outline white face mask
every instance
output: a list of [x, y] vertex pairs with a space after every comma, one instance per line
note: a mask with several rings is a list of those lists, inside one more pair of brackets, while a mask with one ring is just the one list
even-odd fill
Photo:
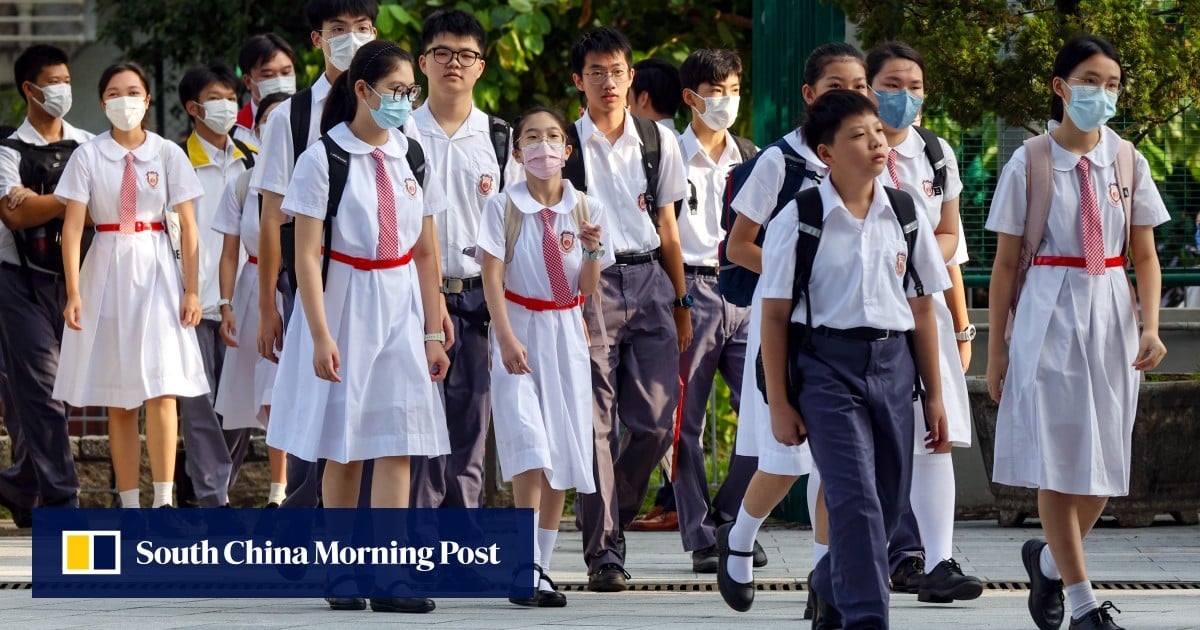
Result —
[[43, 86], [34, 86], [42, 92], [43, 101], [35, 101], [47, 114], [55, 118], [62, 118], [70, 111], [72, 104], [72, 92], [70, 84], [62, 83]]
[[331, 39], [326, 40], [329, 46], [328, 58], [334, 67], [340, 71], [347, 71], [357, 51], [364, 45], [374, 40], [374, 34], [362, 34], [353, 32], [337, 36]]
[[131, 131], [140, 125], [146, 113], [146, 102], [144, 97], [127, 96], [107, 99], [105, 103], [105, 113], [110, 122], [117, 128], [123, 131]]
[[226, 135], [236, 122], [237, 106], [235, 102], [223, 99], [206, 101], [202, 105], [206, 115], [201, 121], [211, 130], [221, 135]]
[[295, 75], [281, 75], [254, 82], [259, 91], [259, 100], [271, 94], [280, 93], [291, 95], [296, 92], [296, 79]]
[[705, 111], [701, 114], [694, 106], [692, 109], [695, 115], [707, 126], [715, 131], [725, 131], [733, 124], [736, 119], [740, 103], [740, 96], [736, 95], [717, 97], [701, 97], [693, 91], [693, 95], [702, 99], [705, 105]]

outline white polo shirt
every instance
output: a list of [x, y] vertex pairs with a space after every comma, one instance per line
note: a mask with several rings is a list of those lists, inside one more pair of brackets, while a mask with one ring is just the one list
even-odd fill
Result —
[[690, 199], [685, 198], [678, 220], [683, 261], [685, 265], [715, 267], [719, 264], [718, 247], [726, 235], [720, 224], [725, 187], [729, 171], [743, 160], [731, 133], [725, 131], [725, 148], [715, 163], [707, 152], [700, 144], [690, 124], [681, 136], [680, 146], [687, 171], [688, 188], [694, 188], [696, 205], [694, 211], [690, 206]]
[[[218, 321], [222, 318], [217, 304], [220, 299], [219, 278], [219, 266], [223, 245], [223, 235], [212, 229], [223, 194], [230, 183], [246, 170], [243, 152], [231, 140], [226, 142], [225, 150], [218, 149], [193, 131], [186, 142], [186, 152], [190, 164], [195, 171], [205, 194], [195, 203], [195, 216], [199, 238], [199, 261], [200, 299], [204, 319]], [[246, 258], [240, 255], [238, 272]]]
[[[907, 298], [915, 296], [914, 286], [903, 289], [904, 271], [908, 251], [903, 232], [880, 182], [876, 180], [873, 200], [866, 217], [861, 221], [850, 214], [828, 177], [819, 186], [824, 214], [824, 223], [815, 258], [809, 288], [812, 304], [813, 327], [827, 326], [840, 329], [867, 327], [898, 331], [912, 330], [916, 325]], [[759, 285], [764, 299], [792, 299], [799, 225], [797, 204], [793, 200], [769, 223], [763, 247], [763, 272]], [[946, 290], [951, 283], [930, 225], [923, 213], [918, 211], [918, 239], [910, 263], [919, 275], [926, 295]], [[793, 311], [791, 321], [802, 324], [807, 317], [802, 299]]]
[[[21, 156], [17, 150], [7, 147], [0, 147], [0, 196], [6, 196], [13, 190], [22, 185], [20, 174]], [[19, 264], [19, 258], [12, 232], [0, 223], [0, 261], [12, 264]], [[33, 145], [43, 146], [49, 144], [25, 118], [20, 127], [8, 137]], [[91, 140], [94, 136], [89, 132], [78, 129], [63, 120], [62, 140], [75, 140], [81, 145]], [[32, 264], [31, 268], [46, 271]]]
[[[938, 138], [946, 163], [946, 176], [943, 191], [937, 191], [933, 185], [934, 171], [925, 153], [926, 143], [919, 133], [910, 128], [907, 138], [894, 148], [897, 152], [896, 167], [901, 184], [900, 188], [912, 196], [918, 208], [935, 228], [940, 224], [942, 204], [959, 197], [963, 188], [955, 153], [944, 139]], [[966, 246], [966, 241], [960, 218], [959, 225], [959, 242], [950, 264], [963, 264], [969, 261]], [[895, 187], [886, 167], [879, 176], [879, 180], [884, 186]]]
[[[779, 192], [784, 185], [786, 170], [784, 154], [776, 147], [768, 146], [759, 155], [750, 173], [731, 204], [734, 210], [761, 226], [765, 226], [770, 220], [775, 208]], [[828, 168], [806, 144], [800, 130], [787, 133], [783, 138], [793, 150], [805, 160], [805, 168], [823, 177], [828, 173]], [[815, 180], [805, 176], [798, 190], [803, 190], [815, 185]]]
[[[285, 194], [294, 169], [294, 148], [291, 130], [291, 101], [290, 97], [270, 112], [264, 125], [258, 161], [250, 182], [250, 188], [257, 191], [269, 191], [281, 195]], [[332, 85], [323, 72], [311, 88], [310, 95], [312, 102], [308, 136], [305, 142], [305, 148], [320, 139], [320, 119]]]
[[[642, 164], [641, 142], [631, 115], [627, 111], [622, 134], [615, 143], [610, 143], [604, 133], [596, 128], [588, 112], [574, 124], [581, 142], [588, 195], [598, 197], [608, 210], [608, 224], [603, 226], [615, 254], [629, 254], [647, 252], [659, 248], [661, 244], [657, 231], [648, 215], [644, 195], [647, 183]], [[660, 125], [656, 125], [659, 135], [660, 152], [659, 183], [656, 193], [658, 206], [670, 206], [686, 197], [687, 186], [682, 157], [677, 139]]]

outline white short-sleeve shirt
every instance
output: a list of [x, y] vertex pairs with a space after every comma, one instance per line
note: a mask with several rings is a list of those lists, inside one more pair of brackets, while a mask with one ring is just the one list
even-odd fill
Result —
[[[768, 146], [761, 153], [756, 160], [751, 171], [731, 204], [736, 212], [760, 225], [766, 225], [775, 211], [778, 195], [784, 184], [786, 171], [785, 159], [782, 151], [776, 147]], [[828, 173], [828, 168], [806, 144], [801, 132], [798, 128], [782, 137], [794, 151], [804, 159], [806, 169], [822, 177]], [[805, 177], [799, 190], [804, 190], [817, 184], [812, 178]]]
[[[897, 152], [896, 167], [901, 184], [900, 189], [912, 195], [919, 211], [925, 213], [927, 220], [936, 228], [940, 222], [943, 202], [956, 200], [961, 194], [963, 188], [956, 156], [949, 144], [942, 138], [938, 138], [946, 164], [945, 184], [939, 194], [934, 185], [934, 168], [925, 154], [926, 143], [919, 133], [910, 128], [906, 138], [894, 148]], [[969, 260], [966, 248], [966, 241], [960, 221], [958, 246], [950, 264], [964, 264]], [[878, 176], [883, 185], [893, 187], [893, 182], [887, 169]]]
[[[604, 133], [597, 128], [586, 111], [584, 116], [574, 123], [581, 142], [588, 194], [601, 200], [609, 210], [607, 229], [615, 254], [641, 253], [657, 249], [661, 244], [657, 231], [650, 219], [644, 196], [647, 182], [642, 163], [641, 141], [638, 135], [632, 115], [626, 112], [622, 135], [614, 143], [610, 143]], [[659, 137], [660, 151], [659, 184], [656, 193], [658, 206], [672, 206], [677, 201], [685, 199], [687, 187], [682, 156], [675, 135], [656, 124]]]
[[[14, 189], [22, 185], [20, 170], [21, 156], [17, 150], [7, 147], [0, 147], [0, 197], [7, 196]], [[0, 223], [0, 261], [19, 265], [19, 258], [14, 238], [10, 230]], [[26, 119], [9, 138], [19, 140], [31, 145], [43, 146], [49, 144]], [[86, 143], [93, 138], [93, 134], [74, 127], [63, 120], [62, 140], [73, 140], [80, 144]], [[34, 264], [31, 268], [45, 271]]]
[[[850, 215], [830, 178], [825, 178], [819, 187], [824, 213], [824, 223], [815, 258], [809, 290], [812, 302], [813, 327], [825, 326], [841, 329], [867, 327], [898, 331], [913, 330], [915, 323], [907, 298], [915, 296], [914, 287], [903, 288], [905, 263], [912, 265], [921, 279], [926, 295], [950, 288], [950, 281], [931, 227], [924, 214], [918, 211], [918, 239], [910, 262], [904, 234], [882, 185], [876, 180], [873, 200], [865, 219], [861, 221]], [[792, 299], [799, 221], [796, 202], [792, 201], [769, 223], [763, 247], [763, 271], [759, 285], [764, 299]], [[806, 317], [805, 306], [802, 300], [793, 311], [792, 322], [803, 323]]]
[[258, 213], [259, 203], [259, 195], [248, 188], [244, 199], [238, 199], [237, 183], [243, 177], [249, 178], [253, 173], [244, 173], [230, 182], [222, 194], [212, 226], [212, 230], [221, 235], [239, 236], [244, 251], [247, 255], [257, 257], [260, 226]]
[[685, 199], [678, 221], [683, 261], [685, 265], [715, 267], [719, 264], [718, 247], [726, 235], [721, 226], [721, 216], [726, 182], [730, 169], [744, 161], [731, 133], [725, 131], [725, 148], [715, 163], [699, 142], [690, 124], [681, 136], [680, 144], [687, 171], [690, 198], [692, 189], [695, 195], [695, 209], [691, 207], [692, 199]]
[[[286, 192], [292, 177], [294, 166], [294, 148], [291, 130], [291, 109], [292, 99], [290, 98], [271, 111], [264, 124], [259, 158], [250, 184], [252, 189], [260, 191], [268, 191], [282, 195]], [[320, 138], [320, 119], [331, 88], [328, 78], [323, 72], [310, 89], [309, 95], [312, 100], [309, 132], [305, 146], [309, 146]]]
[[[219, 149], [202, 138], [194, 130], [187, 140], [187, 156], [205, 192], [204, 196], [196, 203], [195, 215], [199, 239], [199, 259], [200, 299], [204, 318], [216, 321], [221, 319], [220, 309], [219, 268], [221, 254], [223, 247], [223, 236], [212, 228], [222, 196], [228, 185], [246, 170], [243, 152], [231, 141], [227, 141], [224, 149]], [[244, 259], [239, 258], [239, 271]]]

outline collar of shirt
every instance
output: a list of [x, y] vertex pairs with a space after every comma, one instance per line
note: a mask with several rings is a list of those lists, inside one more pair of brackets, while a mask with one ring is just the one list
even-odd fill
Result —
[[808, 145], [800, 129], [797, 129], [793, 132], [787, 134], [784, 138], [787, 143], [804, 159], [808, 168], [817, 172], [823, 176], [828, 175], [828, 166], [824, 164], [812, 149]]
[[332, 86], [325, 73], [322, 73], [310, 88], [315, 103], [324, 103], [329, 94]]
[[455, 132], [452, 138], [447, 137], [444, 130], [434, 117], [426, 101], [420, 108], [414, 110], [410, 119], [414, 121], [420, 134], [430, 136], [445, 138], [453, 140], [481, 134], [485, 135], [490, 133], [490, 123], [488, 115], [480, 109], [473, 107], [467, 118]]
[[[597, 138], [608, 144], [606, 134], [597, 128], [590, 115], [590, 111], [585, 111], [578, 123], [579, 136], [584, 143]], [[632, 115], [626, 110], [624, 114], [624, 121], [622, 134], [615, 143], [611, 143], [612, 148], [617, 148], [621, 143], [632, 142], [640, 147], [641, 141], [634, 124]]]
[[407, 149], [407, 137], [398, 130], [389, 130], [389, 140], [383, 145], [377, 147], [364, 142], [352, 133], [346, 123], [342, 123], [330, 130], [328, 135], [341, 147], [349, 153], [357, 155], [366, 155], [379, 148], [386, 156], [393, 158], [400, 158], [405, 157]]
[[1106, 126], [1101, 126], [1100, 142], [1086, 154], [1081, 156], [1063, 148], [1051, 137], [1051, 156], [1053, 169], [1059, 171], [1074, 171], [1081, 157], [1087, 157], [1093, 166], [1106, 167], [1114, 163], [1119, 145], [1120, 137], [1112, 130]]
[[[164, 141], [162, 137], [153, 132], [147, 131], [145, 140], [142, 145], [132, 150], [136, 161], [143, 162], [158, 159], [162, 144]], [[103, 157], [112, 161], [121, 161], [130, 150], [118, 144], [111, 136], [111, 130], [96, 137], [97, 148]]]
[[[827, 221], [832, 212], [839, 209], [848, 216], [853, 218], [833, 184], [832, 179], [826, 176], [819, 185], [818, 189], [821, 196], [823, 208], [823, 218]], [[883, 186], [876, 177], [873, 181], [874, 190], [872, 201], [865, 220], [872, 221], [884, 214], [888, 216], [895, 215]]]
[[186, 150], [191, 166], [196, 169], [208, 166], [228, 165], [236, 160], [242, 159], [246, 156], [232, 140], [232, 136], [228, 137], [224, 151], [219, 149], [201, 137], [194, 130], [189, 136], [186, 143]]
[[[49, 144], [26, 118], [23, 122], [11, 136], [28, 144], [40, 146]], [[69, 124], [66, 120], [62, 120], [62, 140], [73, 140], [79, 143], [84, 143], [92, 138], [92, 134], [78, 129]]]
[[715, 164], [708, 153], [700, 144], [690, 124], [680, 137], [680, 146], [686, 164], [692, 165], [698, 155], [702, 160], [697, 166], [719, 167], [741, 161], [741, 156], [731, 133], [725, 130], [725, 147]]
[[[534, 199], [528, 189], [527, 182], [520, 182], [509, 187], [506, 191], [516, 208], [524, 214], [535, 214], [547, 207]], [[558, 214], [569, 214], [577, 204], [576, 192], [571, 184], [563, 179], [564, 188], [562, 199], [549, 209]]]
[[915, 127], [910, 126], [906, 137], [900, 144], [895, 147], [890, 147], [896, 150], [898, 154], [908, 159], [914, 159], [922, 155], [925, 148], [925, 143], [920, 134], [916, 132]]

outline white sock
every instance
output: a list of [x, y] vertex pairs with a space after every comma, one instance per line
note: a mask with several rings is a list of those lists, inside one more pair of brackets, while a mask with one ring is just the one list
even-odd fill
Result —
[[1045, 545], [1042, 549], [1039, 560], [1039, 567], [1042, 574], [1046, 577], [1051, 579], [1060, 580], [1061, 576], [1052, 555], [1049, 545]]
[[122, 508], [140, 508], [140, 490], [135, 488], [135, 489], [119, 492], [120, 503]]
[[910, 496], [911, 508], [917, 524], [925, 554], [925, 574], [931, 573], [939, 563], [952, 557], [952, 544], [954, 524], [955, 494], [955, 482], [953, 464], [950, 453], [938, 454], [918, 454], [913, 456], [912, 485]]
[[171, 505], [174, 486], [174, 482], [153, 482], [154, 498], [152, 507], [157, 508], [166, 505]]
[[807, 484], [807, 506], [810, 519], [810, 522], [815, 522], [817, 510], [816, 505], [820, 486], [821, 478], [815, 466], [809, 474]]
[[[728, 543], [730, 550], [748, 552], [752, 551], [755, 539], [761, 525], [765, 520], [766, 516], [760, 517], [751, 516], [746, 510], [743, 504], [739, 509], [739, 513], [729, 532]], [[753, 558], [749, 556], [741, 556], [729, 555], [727, 566], [730, 577], [735, 581], [741, 583], [748, 583], [753, 580]]]
[[828, 545], [815, 542], [813, 544], [813, 559], [812, 566], [815, 567], [820, 560], [828, 554]]
[[[536, 565], [541, 566], [541, 559], [539, 539], [537, 535], [539, 519], [539, 512], [535, 510], [533, 513], [533, 523], [535, 535], [533, 549], [533, 563]], [[533, 573], [533, 585], [535, 589], [539, 586], [540, 578], [539, 573], [535, 570]]]
[[550, 573], [550, 567], [556, 541], [558, 534], [558, 530], [545, 529], [538, 527], [536, 530], [536, 540], [540, 558], [540, 565], [545, 573]]
[[285, 497], [286, 484], [282, 483], [277, 483], [271, 482], [267, 502], [270, 503], [281, 504]]
[[1072, 613], [1072, 618], [1077, 620], [1081, 619], [1089, 612], [1100, 607], [1093, 593], [1090, 581], [1085, 581], [1065, 587], [1065, 591]]

